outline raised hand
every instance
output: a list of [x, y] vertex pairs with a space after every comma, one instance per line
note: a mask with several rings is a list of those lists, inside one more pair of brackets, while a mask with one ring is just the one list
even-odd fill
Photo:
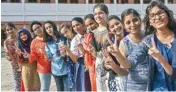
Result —
[[116, 65], [112, 58], [110, 56], [106, 56], [108, 57], [104, 58], [104, 65], [107, 69], [111, 69], [112, 70], [115, 66], [116, 68]]
[[119, 51], [118, 46], [117, 37], [115, 35], [115, 40], [114, 45], [110, 39], [108, 39], [108, 41], [110, 44], [111, 45], [107, 47], [108, 52], [110, 52], [113, 56], [117, 56], [116, 55]]
[[24, 58], [28, 58], [29, 57], [29, 53], [24, 49], [24, 53], [22, 52]]
[[148, 54], [150, 55], [156, 60], [160, 62], [161, 61], [164, 59], [163, 55], [161, 54], [157, 48], [156, 44], [153, 37], [151, 39], [152, 44], [150, 45], [145, 42], [144, 43], [149, 47]]

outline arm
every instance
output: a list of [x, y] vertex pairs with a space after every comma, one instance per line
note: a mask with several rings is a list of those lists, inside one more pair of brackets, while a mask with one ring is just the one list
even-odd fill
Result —
[[7, 47], [7, 41], [4, 41], [4, 49], [6, 58], [10, 61], [12, 61], [12, 56]]
[[53, 55], [50, 50], [48, 46], [47, 47], [47, 42], [45, 46], [46, 56], [48, 57], [45, 57], [49, 60], [47, 61], [51, 61], [53, 57]]
[[36, 48], [36, 44], [38, 43], [35, 43], [35, 40], [33, 40], [30, 46], [31, 51], [30, 54], [29, 58], [29, 62], [32, 63], [36, 61], [38, 61], [39, 57], [38, 59], [38, 54], [35, 52], [38, 51], [34, 48]]

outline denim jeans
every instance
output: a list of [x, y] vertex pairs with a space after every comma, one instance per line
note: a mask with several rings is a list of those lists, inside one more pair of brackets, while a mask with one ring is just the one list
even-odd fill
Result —
[[40, 91], [49, 91], [50, 86], [51, 82], [51, 73], [47, 74], [45, 74], [39, 73], [40, 80], [41, 86]]
[[57, 91], [69, 91], [70, 89], [68, 87], [68, 75], [57, 76], [53, 75], [56, 83]]

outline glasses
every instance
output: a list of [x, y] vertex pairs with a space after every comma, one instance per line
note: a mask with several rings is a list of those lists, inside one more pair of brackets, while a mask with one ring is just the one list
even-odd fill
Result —
[[149, 19], [151, 20], [155, 20], [156, 19], [156, 15], [159, 15], [157, 16], [161, 17], [165, 15], [165, 11], [164, 10], [160, 10], [156, 13], [153, 13], [149, 14]]

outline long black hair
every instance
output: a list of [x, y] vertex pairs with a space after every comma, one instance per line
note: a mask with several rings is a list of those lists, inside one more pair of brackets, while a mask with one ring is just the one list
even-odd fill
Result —
[[53, 26], [53, 32], [56, 37], [59, 38], [61, 37], [57, 29], [57, 28], [56, 24], [52, 21], [48, 20], [49, 21], [44, 22], [43, 28], [43, 32], [44, 36], [43, 37], [45, 42], [49, 41], [47, 40], [52, 40], [54, 38], [51, 36], [46, 32], [45, 25], [46, 24], [48, 23], [51, 24], [52, 28]]
[[146, 10], [146, 14], [144, 18], [144, 25], [145, 31], [145, 35], [149, 35], [150, 34], [155, 33], [155, 28], [154, 27], [150, 25], [149, 16], [149, 14], [152, 8], [156, 6], [165, 11], [168, 17], [168, 21], [169, 21], [167, 25], [167, 27], [171, 30], [175, 32], [173, 33], [176, 33], [174, 30], [176, 29], [176, 22], [173, 15], [173, 11], [172, 11], [169, 9], [168, 8], [166, 5], [163, 5], [165, 4], [159, 1], [151, 1], [149, 5], [147, 6]]

